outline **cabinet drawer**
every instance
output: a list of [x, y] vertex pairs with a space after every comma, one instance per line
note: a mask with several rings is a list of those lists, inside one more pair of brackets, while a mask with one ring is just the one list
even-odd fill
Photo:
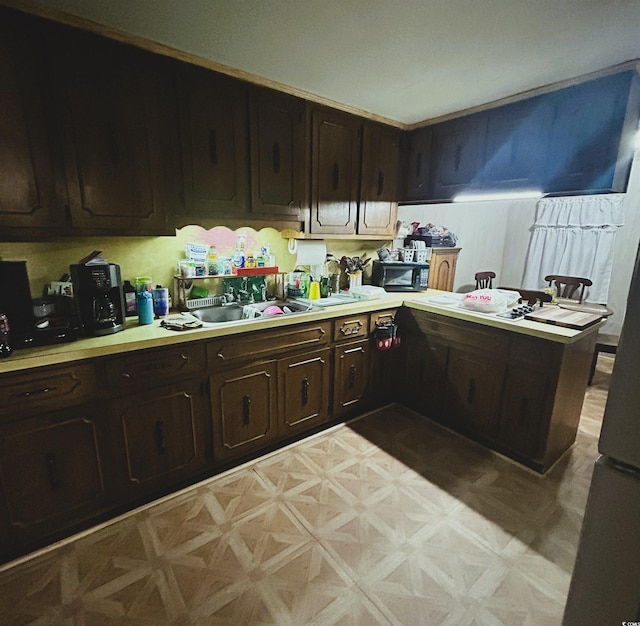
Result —
[[334, 321], [333, 341], [339, 341], [347, 339], [354, 339], [360, 337], [367, 337], [369, 332], [369, 314], [362, 314], [338, 319]]
[[446, 320], [440, 319], [436, 316], [418, 312], [416, 316], [416, 320], [421, 330], [427, 337], [434, 336], [451, 344], [456, 344], [467, 349], [473, 349], [503, 359], [507, 357], [509, 346], [509, 333], [476, 324], [472, 322]]
[[282, 329], [253, 333], [245, 336], [224, 338], [207, 343], [207, 361], [210, 367], [216, 369], [244, 360], [258, 361], [258, 360], [271, 357], [285, 351], [292, 352], [298, 349], [311, 349], [328, 345], [330, 338], [330, 322], [321, 322], [300, 326], [295, 326]]
[[535, 369], [544, 371], [552, 367], [554, 363], [559, 362], [562, 349], [561, 344], [556, 343], [533, 337], [523, 336], [512, 336], [509, 357], [510, 355], [510, 359], [527, 365]]
[[109, 361], [106, 366], [107, 379], [110, 390], [115, 391], [120, 391], [161, 385], [190, 375], [197, 376], [203, 375], [205, 371], [205, 353], [203, 345], [184, 345], [175, 348], [145, 351], [134, 356], [125, 356]]
[[370, 314], [369, 333], [373, 333], [376, 329], [376, 324], [382, 325], [394, 322], [397, 313], [397, 309], [390, 309], [388, 310], [378, 311]]
[[5, 376], [0, 379], [0, 416], [24, 416], [38, 411], [56, 409], [74, 405], [95, 397], [97, 388], [96, 375], [93, 365], [89, 364], [81, 364], [62, 368], [35, 370], [25, 373]]

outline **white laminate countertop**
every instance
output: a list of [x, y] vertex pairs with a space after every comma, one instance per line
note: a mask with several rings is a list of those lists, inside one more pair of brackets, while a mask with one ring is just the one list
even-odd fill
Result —
[[495, 314], [482, 313], [473, 311], [454, 304], [442, 304], [440, 296], [447, 293], [433, 290], [426, 292], [404, 303], [410, 308], [446, 316], [451, 318], [473, 322], [489, 326], [561, 343], [569, 344], [579, 340], [585, 336], [596, 331], [604, 324], [603, 320], [585, 329], [577, 330], [560, 326], [533, 321], [522, 318], [515, 320], [499, 317]]
[[223, 336], [231, 336], [248, 332], [275, 328], [395, 308], [403, 305], [419, 310], [522, 333], [549, 340], [564, 343], [571, 343], [598, 329], [603, 323], [597, 324], [585, 330], [580, 331], [524, 320], [513, 321], [491, 315], [481, 314], [455, 307], [443, 306], [429, 301], [432, 297], [448, 293], [437, 290], [428, 290], [420, 293], [389, 293], [386, 297], [367, 300], [355, 300], [351, 303], [322, 308], [289, 316], [276, 316], [266, 319], [245, 320], [197, 329], [181, 331], [166, 330], [157, 319], [150, 325], [139, 325], [136, 318], [128, 318], [126, 330], [106, 336], [81, 338], [74, 342], [41, 347], [16, 350], [10, 357], [0, 360], [0, 374], [20, 371], [34, 368], [132, 352], [142, 349], [175, 345], [187, 342], [205, 340]]

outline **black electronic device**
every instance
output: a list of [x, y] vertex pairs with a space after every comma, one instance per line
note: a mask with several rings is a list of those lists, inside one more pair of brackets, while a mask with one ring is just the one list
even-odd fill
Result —
[[118, 265], [93, 258], [86, 262], [69, 266], [73, 284], [74, 296], [77, 311], [81, 325], [85, 333], [91, 335], [105, 335], [115, 333], [125, 329], [125, 306], [120, 269]]
[[53, 316], [45, 322], [36, 318], [31, 294], [26, 261], [0, 261], [0, 311], [7, 316], [9, 324], [10, 345], [14, 350], [25, 348], [42, 346], [73, 341], [77, 339], [77, 332], [71, 323], [69, 317], [58, 315]]

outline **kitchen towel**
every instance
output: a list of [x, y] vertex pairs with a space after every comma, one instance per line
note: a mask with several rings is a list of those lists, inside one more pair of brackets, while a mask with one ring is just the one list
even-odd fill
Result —
[[323, 240], [317, 241], [311, 241], [301, 240], [297, 242], [297, 265], [306, 265], [310, 266], [317, 265], [322, 265], [326, 259], [326, 244]]

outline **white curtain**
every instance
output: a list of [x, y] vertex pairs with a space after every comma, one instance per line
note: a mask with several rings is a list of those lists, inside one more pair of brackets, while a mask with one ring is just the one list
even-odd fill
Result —
[[603, 304], [607, 302], [612, 267], [615, 235], [618, 228], [623, 225], [623, 193], [590, 196], [545, 198], [538, 202], [536, 219], [527, 257], [523, 281], [523, 288], [540, 289], [549, 286], [544, 280], [545, 275], [554, 274], [590, 278], [594, 284], [585, 291], [585, 301]]

